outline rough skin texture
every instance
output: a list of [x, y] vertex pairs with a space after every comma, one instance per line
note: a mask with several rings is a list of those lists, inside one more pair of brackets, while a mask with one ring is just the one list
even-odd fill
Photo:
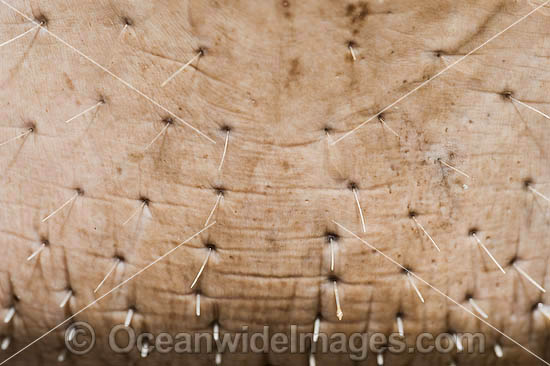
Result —
[[[3, 253], [0, 259], [0, 316], [14, 305], [17, 313], [9, 324], [0, 324], [0, 334], [13, 337], [4, 359], [140, 270], [203, 227], [221, 189], [224, 196], [213, 216], [216, 224], [74, 318], [94, 325], [98, 339], [96, 349], [86, 356], [68, 356], [70, 365], [214, 365], [214, 354], [190, 355], [116, 355], [106, 349], [108, 330], [124, 321], [128, 307], [137, 308], [132, 324], [137, 332], [209, 331], [217, 320], [223, 333], [270, 324], [272, 331], [287, 331], [290, 324], [310, 333], [319, 314], [322, 332], [396, 332], [396, 314], [402, 312], [408, 343], [420, 332], [484, 332], [487, 337], [487, 353], [470, 355], [412, 354], [386, 356], [386, 365], [476, 365], [527, 365], [539, 361], [441, 295], [417, 281], [426, 302], [422, 305], [403, 271], [332, 222], [337, 221], [469, 309], [468, 294], [490, 315], [487, 321], [545, 359], [549, 359], [546, 317], [533, 306], [550, 300], [513, 269], [513, 261], [544, 287], [548, 282], [550, 204], [527, 188], [526, 182], [548, 196], [550, 192], [549, 120], [506, 97], [504, 91], [542, 111], [548, 111], [550, 18], [546, 8], [534, 14], [384, 113], [384, 121], [401, 137], [397, 137], [376, 118], [336, 144], [332, 142], [533, 9], [541, 0], [418, 1], [252, 0], [5, 0], [78, 50], [214, 140], [216, 145], [176, 119], [149, 149], [144, 148], [161, 130], [169, 114], [46, 32], [38, 29], [0, 49], [0, 143], [34, 127], [31, 134], [0, 147], [0, 242]], [[9, 361], [6, 365], [54, 365], [64, 347], [64, 325]], [[223, 365], [306, 365], [309, 354], [223, 354]], [[29, 20], [0, 3], [0, 43], [33, 27]], [[375, 356], [354, 364], [347, 355], [319, 354], [317, 365], [375, 365]], [[502, 274], [470, 234], [472, 228], [507, 272]], [[202, 49], [205, 54], [165, 86], [159, 85]], [[331, 274], [327, 233], [337, 234], [335, 272]], [[208, 251], [206, 243], [216, 246], [195, 289], [189, 288]], [[332, 277], [336, 277], [344, 315], [340, 322], [336, 316]], [[124, 259], [98, 292], [92, 292], [112, 266], [116, 255]], [[75, 194], [77, 188], [83, 193], [47, 222], [40, 221]], [[411, 211], [442, 249], [439, 253], [409, 215]], [[366, 233], [362, 233], [361, 220], [351, 187], [355, 186], [366, 222]], [[67, 124], [67, 120], [103, 99], [106, 103]], [[218, 170], [228, 126], [231, 130], [224, 166]], [[141, 197], [151, 201], [128, 225], [121, 225], [142, 204]], [[25, 260], [45, 239], [50, 243], [33, 261]], [[195, 316], [196, 289], [202, 293], [201, 317]], [[74, 293], [66, 308], [58, 307], [69, 287]], [[438, 162], [438, 158], [467, 173], [471, 180]], [[505, 356], [498, 361], [491, 347], [502, 344]]]

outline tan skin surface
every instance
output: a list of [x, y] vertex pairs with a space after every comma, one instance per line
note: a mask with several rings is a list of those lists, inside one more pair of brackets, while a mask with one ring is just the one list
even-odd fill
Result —
[[[402, 313], [407, 342], [412, 345], [416, 333], [453, 331], [486, 333], [487, 353], [470, 355], [410, 354], [387, 356], [386, 365], [447, 364], [454, 358], [457, 365], [535, 365], [535, 358], [450, 301], [416, 280], [426, 304], [421, 304], [404, 271], [336, 225], [334, 219], [471, 311], [469, 295], [490, 315], [487, 321], [542, 357], [547, 359], [547, 319], [532, 306], [549, 300], [513, 268], [513, 260], [543, 286], [548, 286], [550, 204], [527, 188], [526, 183], [548, 196], [550, 192], [549, 122], [546, 118], [510, 100], [505, 93], [547, 112], [549, 19], [545, 11], [537, 12], [383, 114], [383, 120], [399, 138], [376, 118], [336, 144], [331, 143], [533, 9], [528, 1], [218, 1], [63, 1], [13, 0], [8, 3], [45, 26], [0, 49], [0, 143], [32, 128], [30, 134], [0, 148], [0, 239], [4, 255], [0, 258], [1, 316], [14, 304], [17, 314], [9, 324], [0, 324], [0, 334], [13, 337], [5, 358], [83, 308], [203, 228], [220, 192], [224, 195], [210, 221], [216, 224], [74, 318], [95, 326], [99, 345], [85, 357], [70, 356], [71, 365], [167, 364], [213, 365], [214, 355], [161, 355], [156, 351], [143, 361], [137, 351], [121, 356], [106, 350], [108, 330], [123, 322], [129, 307], [137, 308], [132, 324], [137, 332], [210, 331], [217, 320], [223, 333], [269, 325], [275, 333], [295, 324], [300, 331], [310, 332], [319, 313], [323, 332], [396, 332], [396, 314]], [[5, 364], [54, 364], [63, 347], [64, 325]], [[307, 355], [269, 355], [224, 354], [223, 365], [307, 365]], [[0, 3], [0, 43], [33, 27], [32, 22]], [[317, 365], [354, 364], [346, 355], [317, 355]], [[503, 275], [469, 233], [473, 230], [508, 273]], [[189, 288], [208, 251], [208, 243], [216, 246], [196, 287]], [[49, 34], [45, 28], [129, 84], [131, 88]], [[337, 320], [332, 280], [336, 279], [344, 317]], [[202, 50], [201, 57], [161, 88], [161, 83]], [[331, 273], [328, 234], [335, 235], [335, 272]], [[81, 194], [48, 221], [41, 220], [73, 196], [80, 188]], [[413, 214], [441, 248], [439, 253], [409, 214]], [[122, 260], [97, 293], [93, 292], [117, 259]], [[356, 190], [366, 222], [365, 234], [352, 189]], [[496, 341], [504, 347], [504, 358], [497, 361], [492, 349]], [[195, 315], [196, 290], [202, 292], [201, 317]], [[25, 260], [46, 240], [50, 244], [32, 261]], [[74, 293], [65, 309], [58, 307], [69, 287]], [[103, 104], [67, 124], [63, 123], [102, 100]], [[438, 158], [467, 173], [470, 179], [439, 163]], [[229, 129], [228, 147], [222, 170], [218, 169]], [[172, 122], [161, 137], [146, 149], [168, 120]], [[372, 354], [359, 365], [375, 365]], [[202, 136], [177, 118], [181, 118], [208, 137]], [[138, 209], [140, 214], [122, 225]]]

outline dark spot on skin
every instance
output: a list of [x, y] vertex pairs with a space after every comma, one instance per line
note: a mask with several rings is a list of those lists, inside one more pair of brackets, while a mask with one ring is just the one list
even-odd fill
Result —
[[406, 274], [412, 271], [412, 268], [407, 266], [403, 266], [402, 270], [401, 268], [402, 273]]
[[331, 127], [327, 126], [325, 127], [324, 127], [323, 131], [326, 133], [331, 133], [333, 130]]
[[195, 51], [198, 53], [200, 53], [200, 56], [198, 57], [202, 57], [205, 56], [206, 52], [206, 48], [205, 47], [201, 47]]
[[513, 92], [511, 91], [506, 90], [500, 93], [501, 97], [505, 100], [511, 100], [512, 95], [513, 97]]
[[164, 118], [163, 118], [162, 122], [165, 122], [163, 123], [171, 125], [175, 122], [174, 121], [171, 117], [166, 117]]
[[465, 300], [470, 301], [468, 300], [473, 299], [473, 295], [471, 293], [467, 293], [465, 296]]
[[348, 4], [346, 7], [346, 16], [351, 19], [350, 20], [352, 24], [356, 23], [361, 22], [368, 16], [368, 6], [366, 2], [359, 2], [356, 4]]
[[518, 257], [516, 256], [515, 256], [509, 261], [509, 265], [511, 266], [515, 264], [514, 263], [518, 261]]
[[147, 206], [149, 206], [150, 202], [151, 202], [150, 199], [144, 196], [142, 196], [138, 199]]
[[348, 188], [353, 191], [353, 190], [357, 190], [358, 189], [358, 185], [354, 182], [349, 182], [348, 184]]
[[124, 25], [131, 26], [133, 25], [133, 20], [128, 17], [123, 17], [122, 20], [124, 24]]
[[85, 194], [83, 193], [85, 193], [83, 189], [79, 188], [76, 188], [76, 191], [80, 197], [81, 196]]
[[49, 240], [45, 238], [42, 238], [41, 243], [42, 244], [46, 245], [44, 246], [49, 246], [50, 244]]
[[286, 8], [287, 8], [291, 5], [290, 4], [289, 2], [285, 0], [285, 1], [282, 2], [282, 6]]
[[469, 236], [473, 236], [473, 235], [478, 233], [478, 228], [474, 227], [475, 228], [471, 228], [468, 233]]
[[417, 212], [416, 212], [413, 210], [409, 210], [408, 216], [410, 217], [408, 218], [412, 218], [417, 216]]
[[26, 123], [25, 122], [25, 127], [26, 127], [32, 132], [36, 132], [37, 128], [35, 122], [31, 121], [30, 121]]
[[291, 66], [289, 71], [289, 75], [291, 79], [296, 79], [300, 74], [300, 60], [297, 58], [296, 58], [291, 61]]
[[379, 113], [377, 117], [380, 122], [385, 122], [385, 117], [383, 113]]
[[114, 259], [117, 260], [122, 263], [126, 261], [125, 260], [124, 256], [120, 255], [119, 256], [118, 254], [114, 256]]
[[39, 14], [35, 19], [35, 21], [39, 23], [43, 26], [47, 26], [49, 20], [48, 19], [44, 14]]
[[332, 241], [338, 241], [340, 239], [339, 235], [334, 232], [328, 231], [325, 234], [326, 239], [327, 243], [330, 243], [332, 239]]
[[538, 303], [534, 303], [531, 308], [531, 311], [534, 312], [538, 310], [540, 302], [536, 302]]
[[106, 104], [106, 98], [102, 95], [100, 95], [98, 99], [98, 103], [99, 102], [102, 104]]
[[68, 74], [64, 72], [65, 82], [67, 86], [69, 89], [74, 91], [75, 89], [74, 85], [72, 81], [68, 75]]
[[220, 129], [222, 129], [220, 130], [226, 133], [231, 131], [232, 129], [231, 127], [227, 125], [223, 125]]
[[533, 184], [533, 180], [530, 178], [526, 178], [523, 183], [524, 188], [526, 189]]
[[216, 249], [217, 249], [215, 244], [210, 243], [206, 243], [208, 244], [205, 244], [205, 247], [212, 250], [212, 251], [216, 251]]
[[444, 53], [444, 52], [440, 50], [436, 50], [435, 52], [434, 50], [434, 55], [435, 57], [440, 58]]
[[396, 318], [398, 317], [403, 319], [404, 318], [404, 314], [400, 311], [396, 313]]
[[331, 282], [338, 282], [339, 280], [339, 278], [335, 275], [330, 275], [329, 277], [328, 275], [328, 280]]
[[217, 195], [219, 195], [224, 196], [225, 192], [225, 188], [224, 188], [220, 186], [218, 187], [214, 187], [214, 191], [215, 190]]

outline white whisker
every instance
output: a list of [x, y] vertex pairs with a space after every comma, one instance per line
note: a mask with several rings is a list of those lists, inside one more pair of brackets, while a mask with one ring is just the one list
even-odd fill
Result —
[[172, 123], [165, 122], [165, 125], [162, 129], [154, 138], [145, 148], [144, 150], [150, 149], [149, 148], [150, 146], [166, 132], [168, 128], [171, 124]]
[[60, 308], [64, 308], [66, 306], [73, 294], [72, 290], [68, 290], [66, 294], [62, 300], [59, 306]]
[[4, 323], [9, 323], [13, 318], [16, 312], [15, 307], [13, 307], [13, 306], [9, 308], [4, 318]]
[[438, 159], [439, 162], [444, 165], [460, 174], [468, 178], [472, 178], [469, 175], [453, 166], [452, 166], [444, 161], [440, 159]]
[[400, 336], [400, 337], [404, 337], [404, 326], [403, 321], [401, 317], [402, 316], [397, 316], [396, 319], [397, 326], [398, 332]]
[[357, 60], [355, 52], [352, 45], [350, 45], [352, 44], [348, 45], [348, 47], [350, 51], [352, 57], [355, 62]]
[[217, 366], [221, 365], [222, 361], [222, 357], [221, 353], [216, 353], [215, 358], [215, 365]]
[[343, 317], [343, 312], [341, 307], [338, 289], [336, 281], [333, 281], [333, 287], [336, 305], [336, 314], [338, 319], [341, 320]]
[[218, 341], [219, 339], [219, 324], [216, 322], [213, 326], [213, 337], [214, 341]]
[[414, 289], [417, 295], [423, 304], [425, 301], [421, 293], [413, 280], [411, 275], [409, 271], [407, 271], [407, 277], [410, 283]]
[[76, 327], [71, 327], [69, 330], [69, 332], [67, 336], [67, 340], [70, 342], [72, 342], [74, 338], [74, 337], [76, 334]]
[[420, 228], [424, 233], [430, 240], [438, 251], [441, 252], [440, 248], [439, 247], [430, 235], [425, 229], [418, 221], [415, 216], [411, 216], [411, 217], [414, 221]]
[[220, 202], [220, 201], [223, 197], [223, 195], [222, 193], [218, 193], [217, 198], [215, 204], [210, 212], [210, 213], [205, 222], [204, 226], [206, 227], [208, 224]]
[[377, 365], [379, 366], [383, 366], [384, 364], [384, 357], [382, 353], [378, 353], [377, 356]]
[[495, 344], [494, 349], [495, 354], [497, 357], [498, 358], [502, 358], [504, 354], [503, 355], [503, 350], [501, 346], [499, 344]]
[[518, 263], [513, 263], [514, 268], [524, 277], [542, 292], [544, 293], [546, 292], [544, 288], [540, 285], [530, 276], [522, 269], [516, 264]]
[[545, 117], [545, 118], [550, 120], [550, 116], [535, 108], [517, 99], [510, 95], [509, 97], [512, 101], [517, 103]]
[[176, 76], [181, 72], [184, 70], [193, 62], [204, 53], [201, 51], [199, 51], [195, 56], [180, 68], [173, 74], [161, 84], [161, 87], [163, 87], [169, 82]]
[[201, 266], [199, 271], [196, 276], [192, 284], [191, 283], [191, 288], [193, 288], [195, 286], [199, 279], [207, 264], [209, 258], [212, 252], [212, 248], [208, 248], [208, 252], [206, 257]]
[[100, 283], [99, 284], [94, 291], [95, 294], [104, 283], [107, 279], [114, 271], [117, 267], [120, 262], [120, 259], [116, 257], [115, 262], [111, 268]]
[[539, 311], [549, 320], [550, 320], [550, 306], [546, 305], [545, 305], [542, 303], [538, 303], [538, 305], [537, 306]]
[[45, 249], [46, 245], [45, 243], [42, 243], [38, 249], [30, 255], [27, 259], [27, 261], [29, 261], [36, 257], [38, 255]]
[[147, 203], [145, 200], [131, 215], [131, 216], [121, 225], [124, 226], [144, 208], [147, 204]]
[[37, 24], [37, 25], [17, 36], [11, 39], [0, 44], [0, 48], [13, 42], [22, 37], [23, 37], [37, 28], [42, 26], [42, 24]]
[[195, 312], [197, 317], [200, 317], [201, 313], [201, 296], [199, 292], [197, 292], [196, 295]]
[[0, 347], [2, 351], [6, 351], [9, 346], [11, 342], [11, 338], [8, 336], [3, 339], [1, 344]]
[[33, 129], [31, 128], [26, 131], [16, 136], [5, 141], [1, 143], [0, 142], [0, 146], [3, 146], [11, 142], [21, 138], [25, 137], [32, 132], [33, 132]]
[[312, 340], [315, 344], [316, 343], [319, 337], [320, 327], [320, 318], [318, 317], [317, 316], [314, 323], [313, 336]]
[[42, 219], [42, 222], [44, 222], [51, 218], [74, 200], [78, 197], [80, 193], [78, 192], [76, 192], [70, 199], [63, 204], [61, 206], [46, 217]]
[[134, 310], [133, 308], [129, 308], [126, 316], [125, 319], [124, 323], [125, 327], [129, 327], [133, 318], [134, 314]]
[[505, 271], [495, 258], [489, 251], [486, 247], [477, 236], [476, 233], [472, 233], [473, 238], [474, 237], [477, 242], [487, 254], [491, 259], [504, 274], [506, 273]]
[[333, 271], [334, 271], [335, 255], [334, 241], [333, 238], [329, 238], [330, 247], [331, 255], [331, 263], [330, 270]]
[[529, 185], [526, 187], [532, 192], [542, 198], [548, 202], [550, 202], [550, 198], [544, 195], [540, 192], [531, 186]]
[[76, 115], [64, 122], [67, 123], [67, 124], [85, 114], [91, 111], [96, 108], [105, 103], [104, 101], [99, 101], [99, 102], [94, 105], [95, 106], [90, 107]]
[[453, 334], [454, 341], [458, 352], [462, 352], [464, 348], [463, 347], [462, 341], [460, 336], [459, 335], [455, 333], [456, 334]]
[[118, 39], [119, 37], [119, 41], [121, 39], [124, 33], [127, 29], [128, 28], [128, 24], [125, 24], [121, 32], [120, 33]]
[[218, 170], [221, 171], [225, 158], [228, 146], [228, 145], [230, 130], [227, 130], [226, 135], [224, 147], [222, 157], [219, 165]]
[[358, 209], [360, 215], [363, 232], [366, 232], [366, 226], [365, 221], [361, 207], [358, 196], [357, 188], [354, 188], [352, 189], [355, 199]]
[[331, 138], [330, 134], [328, 130], [325, 131], [325, 132], [327, 140], [327, 142], [329, 145], [330, 148]]
[[315, 357], [313, 353], [310, 353], [308, 361], [308, 365], [311, 366], [316, 366], [316, 361]]
[[59, 354], [57, 358], [57, 361], [61, 363], [65, 361], [66, 359], [67, 353], [67, 349], [63, 349]]
[[470, 304], [474, 309], [477, 312], [484, 318], [486, 319], [489, 317], [487, 313], [482, 309], [481, 308], [473, 298], [469, 298], [469, 302]]
[[140, 353], [140, 354], [142, 358], [146, 358], [148, 356], [149, 350], [149, 345], [147, 340], [145, 339], [143, 342], [142, 347]]
[[400, 138], [400, 136], [385, 122], [385, 118], [383, 116], [379, 115], [378, 118], [379, 120], [383, 125], [386, 128], [397, 137]]

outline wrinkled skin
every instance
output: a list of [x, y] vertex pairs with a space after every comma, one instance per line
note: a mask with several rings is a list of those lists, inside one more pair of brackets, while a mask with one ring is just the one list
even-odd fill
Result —
[[[6, 0], [9, 4], [44, 24], [45, 28], [158, 103], [153, 103], [45, 31], [38, 29], [0, 49], [0, 143], [34, 126], [33, 132], [0, 148], [1, 317], [14, 305], [17, 313], [9, 324], [1, 324], [1, 334], [13, 337], [4, 359], [107, 292], [201, 229], [222, 190], [223, 197], [210, 221], [217, 223], [72, 319], [92, 323], [98, 338], [96, 349], [85, 356], [69, 356], [69, 363], [81, 365], [214, 365], [214, 354], [184, 355], [154, 353], [142, 360], [137, 351], [122, 356], [105, 349], [110, 328], [123, 322], [129, 307], [137, 308], [131, 324], [137, 332], [210, 331], [217, 320], [222, 332], [235, 332], [245, 324], [255, 331], [268, 324], [275, 333], [295, 324], [301, 332], [310, 332], [319, 313], [322, 332], [396, 332], [396, 313], [402, 313], [408, 344], [421, 332], [481, 332], [486, 335], [487, 352], [468, 355], [410, 354], [386, 356], [386, 365], [446, 365], [454, 358], [457, 365], [535, 365], [536, 359], [448, 299], [416, 280], [426, 304], [421, 303], [402, 269], [368, 247], [333, 222], [340, 223], [468, 309], [468, 294], [489, 314], [488, 322], [547, 360], [547, 320], [533, 305], [549, 300], [513, 268], [512, 260], [545, 287], [548, 283], [550, 205], [526, 187], [526, 181], [546, 195], [550, 194], [549, 120], [507, 98], [504, 92], [541, 110], [548, 111], [550, 17], [546, 9], [537, 12], [384, 113], [383, 118], [399, 139], [376, 118], [334, 145], [335, 140], [532, 10], [538, 1], [487, 0], [483, 1], [363, 1], [85, 0]], [[63, 346], [65, 324], [9, 361], [6, 365], [54, 365]], [[305, 365], [308, 354], [223, 354], [223, 365]], [[33, 27], [29, 20], [0, 3], [0, 43]], [[214, 140], [215, 144], [176, 119], [150, 148], [144, 149], [162, 129], [169, 110]], [[317, 355], [318, 365], [354, 364], [346, 354]], [[472, 228], [507, 272], [503, 275], [470, 234]], [[202, 49], [205, 54], [162, 88], [160, 84]], [[195, 289], [189, 288], [208, 252], [207, 243], [216, 245]], [[344, 315], [340, 322], [337, 318], [332, 282], [336, 278]], [[40, 221], [74, 195], [78, 188], [83, 193], [47, 222]], [[330, 273], [329, 233], [336, 234], [334, 275]], [[124, 258], [97, 293], [92, 292], [113, 265], [115, 256]], [[439, 253], [409, 215], [411, 211], [442, 249]], [[355, 186], [366, 222], [365, 234], [352, 190]], [[218, 171], [228, 126], [231, 132], [223, 168]], [[45, 239], [50, 244], [32, 261], [25, 260]], [[66, 124], [67, 120], [102, 100], [106, 103]], [[201, 317], [195, 315], [196, 289], [202, 293]], [[59, 307], [68, 287], [75, 293], [64, 308]], [[470, 179], [439, 163], [438, 158], [467, 173]], [[498, 341], [505, 355], [497, 361], [492, 348]], [[358, 365], [375, 365], [372, 354]], [[150, 201], [141, 211], [141, 197]], [[136, 209], [140, 213], [122, 226]], [[348, 46], [357, 54], [354, 62]]]

